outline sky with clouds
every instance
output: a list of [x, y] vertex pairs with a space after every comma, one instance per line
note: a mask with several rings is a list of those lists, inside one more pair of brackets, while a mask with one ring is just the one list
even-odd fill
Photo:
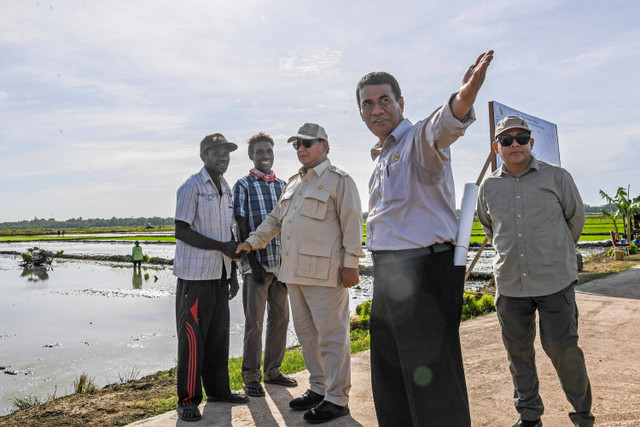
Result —
[[199, 142], [207, 133], [220, 132], [239, 145], [225, 177], [231, 185], [253, 166], [246, 153], [246, 139], [262, 130], [276, 139], [274, 171], [286, 180], [300, 167], [294, 151], [285, 141], [305, 122], [321, 123], [329, 135], [332, 163], [349, 172], [357, 182], [366, 211], [367, 185], [373, 165], [368, 152], [375, 139], [360, 119], [355, 98], [355, 85], [368, 71], [388, 71], [399, 80], [405, 100], [405, 116], [415, 122], [426, 117], [456, 91], [465, 70], [481, 52], [494, 48], [496, 54], [476, 103], [477, 120], [451, 148], [458, 203], [465, 182], [475, 182], [490, 150], [488, 102], [493, 100], [557, 124], [562, 165], [573, 175], [586, 204], [601, 205], [600, 188], [612, 195], [618, 186], [631, 185], [631, 195], [640, 194], [640, 122], [638, 118], [640, 54], [640, 3], [636, 1], [586, 1], [536, 0], [483, 2], [477, 0], [427, 1], [292, 1], [284, 0], [188, 1], [0, 1], [0, 222], [37, 218], [89, 218], [174, 216], [176, 190], [187, 177], [200, 169]]

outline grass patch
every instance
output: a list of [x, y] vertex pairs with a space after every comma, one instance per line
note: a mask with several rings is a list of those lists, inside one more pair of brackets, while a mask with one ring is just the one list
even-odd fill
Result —
[[44, 403], [39, 397], [32, 394], [22, 397], [16, 397], [12, 399], [12, 403], [14, 407], [18, 410], [24, 410], [34, 406], [40, 405], [40, 404]]
[[27, 409], [31, 407], [39, 405], [52, 401], [56, 399], [57, 391], [57, 385], [56, 385], [53, 392], [43, 399], [33, 394], [30, 394], [24, 397], [16, 397], [12, 399], [12, 403], [14, 407], [18, 410], [22, 410]]
[[78, 377], [74, 380], [73, 387], [74, 393], [78, 394], [89, 393], [94, 393], [97, 389], [94, 379], [89, 377], [84, 373]]

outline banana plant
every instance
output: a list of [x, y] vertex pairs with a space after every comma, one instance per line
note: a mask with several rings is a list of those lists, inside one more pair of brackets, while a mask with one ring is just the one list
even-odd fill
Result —
[[[609, 205], [609, 211], [602, 209], [603, 216], [612, 220], [613, 222], [615, 234], [618, 234], [617, 223], [617, 219], [621, 217], [623, 224], [623, 230], [627, 238], [631, 238], [632, 225], [634, 214], [640, 212], [640, 196], [633, 199], [629, 196], [630, 192], [630, 186], [627, 189], [619, 187], [616, 192], [614, 197], [607, 195], [604, 191], [600, 190], [599, 192], [602, 198], [606, 200]], [[615, 213], [613, 208], [614, 204], [617, 209]]]

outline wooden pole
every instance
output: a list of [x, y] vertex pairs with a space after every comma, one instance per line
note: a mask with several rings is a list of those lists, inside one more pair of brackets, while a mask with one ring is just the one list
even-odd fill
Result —
[[[490, 145], [489, 150], [490, 152], [480, 173], [476, 182], [476, 185], [480, 185], [484, 176], [490, 164], [492, 172], [496, 170], [496, 156], [491, 146], [495, 129], [493, 106], [493, 101], [489, 102], [490, 136]], [[488, 239], [486, 236], [465, 274], [465, 281], [468, 280], [477, 261], [488, 243]]]

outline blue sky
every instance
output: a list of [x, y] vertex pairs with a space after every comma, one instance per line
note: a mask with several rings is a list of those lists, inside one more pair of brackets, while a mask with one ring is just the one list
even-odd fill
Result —
[[636, 1], [444, 1], [233, 1], [0, 1], [0, 221], [41, 218], [173, 216], [177, 186], [203, 165], [197, 153], [203, 135], [219, 131], [240, 145], [225, 176], [231, 185], [252, 166], [246, 154], [246, 139], [261, 130], [276, 138], [275, 172], [286, 179], [300, 167], [294, 151], [285, 141], [306, 121], [323, 124], [329, 135], [332, 162], [354, 176], [366, 211], [367, 185], [373, 164], [367, 152], [375, 140], [359, 117], [355, 99], [355, 84], [367, 71], [384, 70], [397, 76], [405, 98], [405, 116], [415, 122], [427, 116], [457, 90], [462, 74], [481, 52], [494, 48], [496, 54], [476, 104], [477, 121], [451, 149], [459, 205], [464, 183], [475, 181], [489, 152], [488, 102], [493, 100], [557, 124], [562, 164], [573, 175], [586, 204], [602, 204], [598, 189], [612, 194], [618, 186], [631, 185], [631, 195], [639, 195], [640, 127], [638, 116], [640, 61], [640, 3]]

